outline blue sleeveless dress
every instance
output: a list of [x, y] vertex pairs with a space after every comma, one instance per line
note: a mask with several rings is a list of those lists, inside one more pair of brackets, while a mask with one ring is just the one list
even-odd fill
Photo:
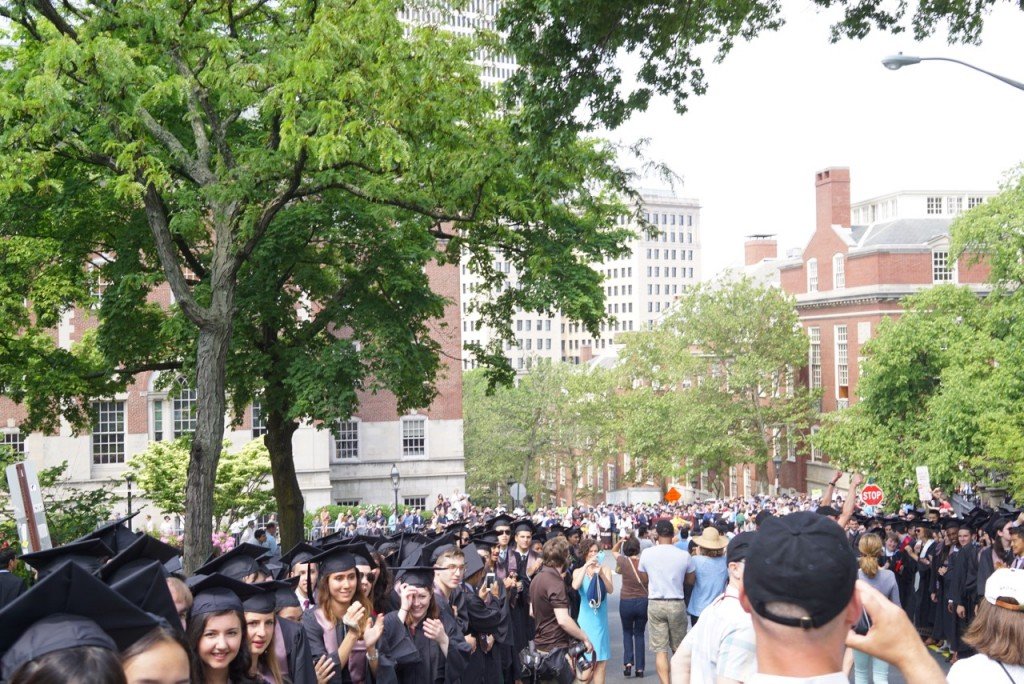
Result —
[[584, 576], [580, 590], [581, 604], [578, 623], [594, 647], [596, 661], [605, 661], [610, 659], [610, 637], [608, 621], [608, 597], [607, 595], [598, 608], [592, 608], [587, 599], [589, 587], [592, 581], [602, 581], [598, 573], [590, 577]]

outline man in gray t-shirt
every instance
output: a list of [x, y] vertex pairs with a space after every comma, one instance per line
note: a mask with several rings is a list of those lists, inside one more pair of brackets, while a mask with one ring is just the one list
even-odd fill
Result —
[[659, 520], [656, 525], [658, 544], [641, 552], [638, 569], [648, 575], [648, 614], [651, 650], [655, 652], [657, 672], [662, 684], [669, 684], [669, 659], [685, 635], [688, 623], [684, 598], [684, 587], [685, 575], [690, 569], [690, 554], [674, 546], [675, 530], [670, 520]]

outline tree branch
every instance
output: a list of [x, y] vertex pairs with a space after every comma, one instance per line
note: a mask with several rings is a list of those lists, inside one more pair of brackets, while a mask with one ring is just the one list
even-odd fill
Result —
[[189, 113], [189, 117], [197, 150], [197, 163], [206, 169], [210, 169], [210, 143], [205, 130], [199, 109], [199, 103], [198, 82], [195, 76], [181, 55], [178, 47], [176, 45], [170, 52], [180, 74], [190, 82], [189, 94], [187, 98], [187, 105]]
[[143, 372], [171, 370], [177, 370], [181, 369], [183, 365], [181, 361], [167, 361], [163, 362], [158, 362], [141, 364], [137, 366], [117, 368], [111, 372], [103, 371], [92, 372], [84, 375], [82, 379], [97, 379], [114, 375], [126, 375], [133, 376]]
[[210, 185], [216, 180], [209, 168], [200, 166], [199, 162], [192, 157], [174, 134], [155, 120], [145, 107], [139, 106], [138, 111], [139, 117], [145, 127], [167, 150], [176, 161], [183, 166], [187, 174], [193, 181], [202, 186]]
[[78, 41], [78, 36], [77, 32], [65, 19], [48, 0], [34, 0], [34, 3], [40, 12], [60, 33], [69, 37], [76, 42]]
[[201, 327], [207, 324], [210, 318], [208, 311], [198, 305], [190, 289], [178, 264], [176, 247], [170, 232], [167, 208], [159, 192], [152, 183], [147, 183], [140, 173], [136, 179], [146, 188], [143, 198], [148, 223], [152, 232], [164, 274], [182, 311], [192, 322]]

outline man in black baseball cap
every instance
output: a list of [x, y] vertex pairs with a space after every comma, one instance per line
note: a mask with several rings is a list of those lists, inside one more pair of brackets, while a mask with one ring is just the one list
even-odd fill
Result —
[[[941, 670], [925, 649], [902, 609], [888, 600], [865, 583], [857, 583], [857, 561], [842, 529], [828, 518], [811, 512], [799, 512], [766, 520], [750, 544], [746, 557], [740, 603], [752, 618], [756, 641], [758, 675], [777, 677], [779, 681], [837, 684], [849, 681], [841, 671], [846, 644], [897, 665], [908, 684], [922, 684], [943, 681]], [[867, 635], [857, 635], [851, 630], [865, 612], [871, 625]]]

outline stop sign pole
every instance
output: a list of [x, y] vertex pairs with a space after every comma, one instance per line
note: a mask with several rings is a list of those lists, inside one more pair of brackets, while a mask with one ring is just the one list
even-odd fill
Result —
[[885, 497], [884, 492], [877, 484], [869, 484], [863, 488], [860, 494], [861, 502], [865, 505], [874, 507], [881, 505]]

